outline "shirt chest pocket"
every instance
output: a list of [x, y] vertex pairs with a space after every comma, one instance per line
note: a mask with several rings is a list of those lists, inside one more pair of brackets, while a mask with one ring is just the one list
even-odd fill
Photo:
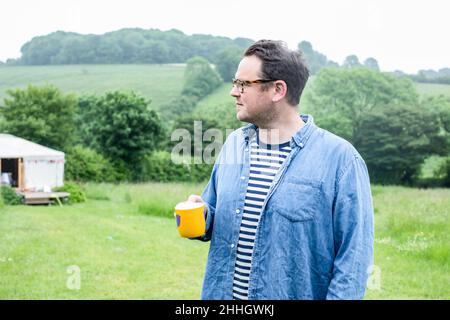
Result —
[[321, 191], [321, 182], [299, 179], [289, 179], [281, 183], [274, 194], [271, 200], [271, 206], [274, 213], [283, 217], [293, 222], [306, 222], [314, 219], [318, 211]]

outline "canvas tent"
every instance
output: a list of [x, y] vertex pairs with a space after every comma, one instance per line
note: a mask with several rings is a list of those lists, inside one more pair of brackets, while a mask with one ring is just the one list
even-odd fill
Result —
[[45, 191], [46, 189], [64, 185], [63, 184], [65, 153], [51, 149], [24, 139], [8, 134], [0, 134], [0, 173], [1, 181], [9, 180], [12, 186], [21, 190], [38, 191]]

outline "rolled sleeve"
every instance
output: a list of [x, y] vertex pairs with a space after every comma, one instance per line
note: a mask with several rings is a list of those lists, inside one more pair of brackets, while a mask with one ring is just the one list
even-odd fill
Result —
[[216, 178], [218, 165], [215, 164], [212, 171], [210, 179], [203, 192], [201, 196], [206, 205], [206, 209], [205, 216], [206, 221], [205, 234], [202, 236], [194, 238], [192, 239], [203, 241], [207, 241], [211, 240], [211, 237], [213, 228], [215, 211], [217, 199], [216, 182]]

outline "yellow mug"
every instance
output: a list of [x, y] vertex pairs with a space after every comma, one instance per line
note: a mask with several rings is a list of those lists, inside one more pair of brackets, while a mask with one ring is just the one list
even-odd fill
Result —
[[175, 216], [179, 233], [181, 237], [189, 238], [193, 238], [201, 236], [205, 234], [205, 215], [204, 213], [205, 207], [203, 203], [195, 202], [181, 202], [176, 205], [175, 210]]

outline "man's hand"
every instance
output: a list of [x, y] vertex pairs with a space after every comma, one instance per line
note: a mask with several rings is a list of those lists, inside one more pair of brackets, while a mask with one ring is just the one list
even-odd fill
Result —
[[204, 215], [206, 218], [207, 210], [207, 206], [206, 204], [200, 196], [196, 195], [190, 195], [188, 198], [187, 202], [202, 203], [203, 203], [205, 208], [204, 211]]
[[188, 198], [187, 202], [202, 203], [206, 205], [205, 203], [200, 196], [196, 195], [190, 195]]

